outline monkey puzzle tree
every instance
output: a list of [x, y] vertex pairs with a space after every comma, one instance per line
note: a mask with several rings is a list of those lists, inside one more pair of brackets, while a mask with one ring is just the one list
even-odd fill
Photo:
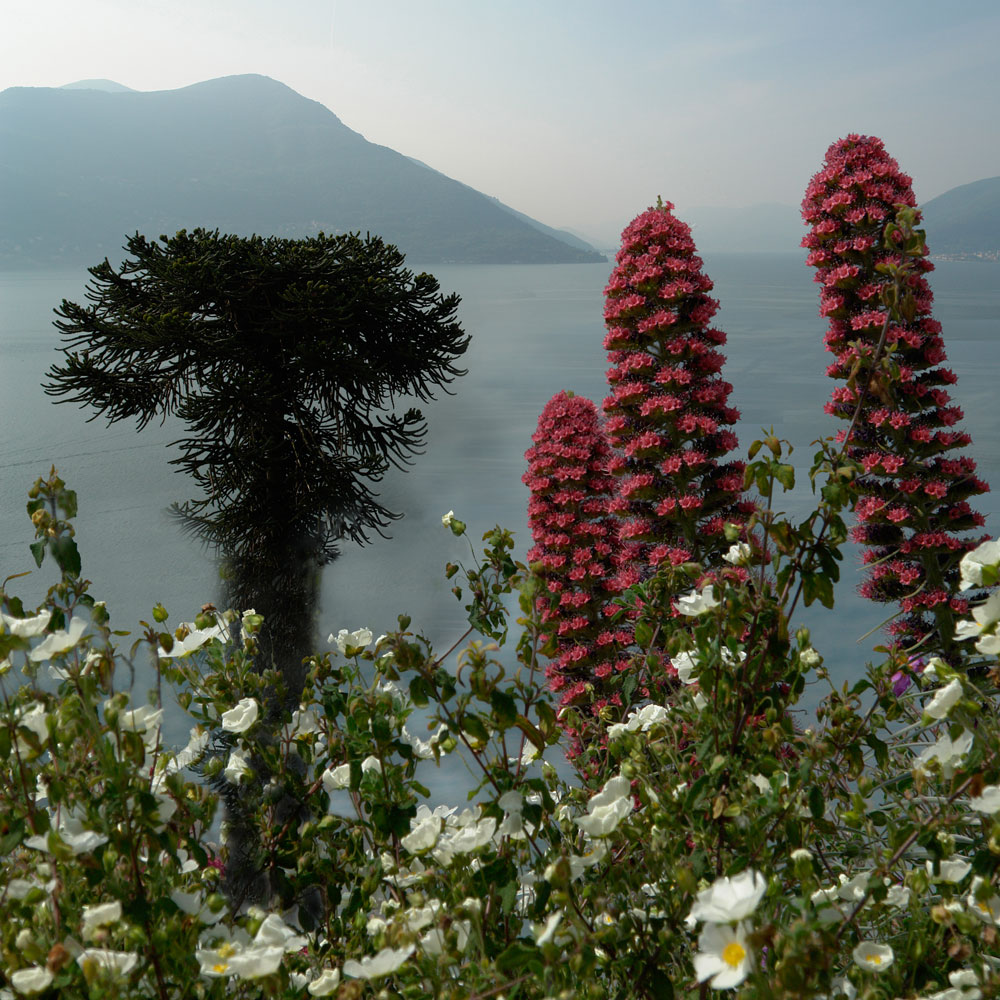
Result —
[[286, 698], [297, 704], [304, 677], [301, 658], [310, 652], [320, 566], [336, 558], [342, 537], [363, 543], [399, 515], [382, 506], [373, 488], [392, 464], [401, 468], [419, 451], [427, 429], [420, 410], [410, 407], [400, 416], [392, 410], [401, 396], [424, 401], [463, 372], [453, 364], [470, 342], [455, 319], [459, 296], [443, 296], [434, 277], [405, 270], [402, 252], [378, 238], [350, 234], [299, 239], [241, 237], [198, 229], [151, 241], [138, 234], [127, 240], [128, 259], [117, 270], [106, 260], [92, 269], [84, 306], [63, 300], [56, 325], [64, 334], [64, 361], [50, 368], [46, 392], [93, 408], [110, 423], [134, 417], [140, 430], [155, 417], [178, 416], [188, 427], [174, 463], [194, 477], [203, 495], [174, 507], [186, 524], [223, 556], [228, 582], [227, 602], [264, 614], [263, 665], [280, 669], [287, 685]]

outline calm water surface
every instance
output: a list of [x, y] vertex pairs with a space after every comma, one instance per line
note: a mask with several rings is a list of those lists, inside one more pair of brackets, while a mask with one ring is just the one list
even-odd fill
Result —
[[[349, 547], [325, 573], [319, 627], [321, 638], [343, 627], [388, 631], [400, 612], [442, 648], [461, 633], [463, 614], [441, 572], [446, 561], [467, 557], [469, 548], [441, 527], [441, 515], [451, 508], [467, 522], [473, 539], [498, 523], [515, 531], [520, 559], [528, 549], [523, 457], [541, 409], [552, 395], [564, 388], [600, 401], [606, 392], [602, 293], [611, 265], [434, 267], [443, 289], [462, 295], [461, 321], [473, 340], [465, 361], [470, 373], [425, 410], [429, 423], [428, 448], [409, 472], [386, 479], [382, 493], [389, 507], [406, 513], [387, 540], [377, 539], [365, 549]], [[3, 434], [0, 440], [0, 575], [34, 568], [27, 547], [33, 533], [23, 508], [28, 485], [53, 464], [79, 496], [78, 540], [94, 595], [108, 601], [116, 628], [134, 628], [158, 600], [170, 610], [172, 622], [187, 619], [218, 593], [213, 559], [169, 521], [167, 504], [193, 495], [186, 480], [168, 465], [179, 427], [154, 425], [137, 435], [133, 425], [86, 422], [86, 412], [50, 401], [39, 385], [60, 344], [50, 311], [63, 298], [81, 297], [86, 273], [74, 272], [0, 272], [0, 393]], [[795, 448], [800, 485], [784, 508], [804, 516], [810, 500], [806, 471], [815, 450], [810, 443], [838, 428], [821, 410], [833, 386], [827, 376], [817, 289], [799, 255], [706, 255], [706, 267], [722, 305], [715, 324], [729, 334], [725, 376], [735, 387], [730, 401], [743, 412], [737, 431], [743, 449], [769, 425]], [[983, 478], [1000, 488], [1000, 410], [995, 403], [1000, 365], [996, 323], [1000, 310], [1000, 267], [988, 264], [940, 262], [931, 279], [951, 366], [960, 378], [955, 391]], [[821, 609], [804, 614], [835, 677], [845, 681], [861, 673], [875, 639], [857, 640], [881, 621], [884, 611], [855, 596], [857, 552], [847, 552], [835, 619]], [[44, 568], [11, 588], [37, 603], [53, 579]], [[990, 530], [998, 534], [997, 493], [979, 500]], [[176, 736], [185, 731], [178, 715]]]

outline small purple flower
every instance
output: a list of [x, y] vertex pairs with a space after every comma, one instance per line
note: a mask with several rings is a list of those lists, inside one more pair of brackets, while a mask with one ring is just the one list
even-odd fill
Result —
[[[892, 675], [893, 691], [898, 698], [908, 689], [912, 682], [910, 672], [898, 671]], [[910, 656], [908, 663], [909, 670], [916, 674], [922, 674], [927, 663], [927, 658], [924, 656]]]

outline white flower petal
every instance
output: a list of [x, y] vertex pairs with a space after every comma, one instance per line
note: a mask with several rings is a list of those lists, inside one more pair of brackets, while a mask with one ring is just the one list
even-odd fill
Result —
[[242, 699], [233, 708], [222, 714], [221, 719], [222, 728], [230, 732], [239, 733], [247, 731], [257, 719], [259, 712], [259, 706], [255, 698], [247, 697]]
[[344, 974], [358, 979], [375, 979], [389, 974], [400, 968], [415, 950], [415, 943], [405, 947], [396, 949], [390, 948], [383, 949], [373, 956], [365, 956], [360, 961], [351, 959], [345, 962], [343, 968]]

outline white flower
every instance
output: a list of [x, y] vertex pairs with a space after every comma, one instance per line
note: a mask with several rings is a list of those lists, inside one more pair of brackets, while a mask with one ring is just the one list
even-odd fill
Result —
[[65, 652], [75, 647], [81, 639], [89, 624], [85, 619], [73, 615], [67, 630], [58, 630], [49, 634], [43, 641], [30, 652], [30, 659], [34, 661], [41, 661]]
[[868, 971], [883, 972], [893, 963], [894, 955], [891, 947], [873, 942], [862, 942], [854, 948], [852, 953], [855, 961], [861, 968]]
[[122, 976], [128, 975], [138, 964], [138, 955], [130, 952], [115, 951], [98, 948], [88, 948], [81, 952], [77, 957], [76, 961], [85, 972], [89, 969]]
[[311, 736], [319, 731], [320, 727], [319, 718], [314, 710], [301, 707], [294, 711], [287, 731], [289, 738], [294, 739]]
[[331, 633], [327, 641], [336, 645], [342, 655], [346, 655], [348, 646], [364, 648], [372, 642], [373, 634], [370, 629], [362, 628], [351, 632], [342, 628], [335, 636]]
[[382, 767], [380, 760], [373, 755], [370, 755], [361, 762], [361, 770], [363, 774], [373, 771], [376, 773], [381, 773]]
[[240, 784], [243, 779], [253, 773], [249, 763], [245, 756], [237, 750], [232, 750], [223, 774], [231, 784]]
[[322, 973], [307, 986], [307, 992], [312, 996], [326, 996], [332, 993], [338, 988], [341, 976], [339, 970], [335, 969], [324, 969]]
[[938, 690], [928, 704], [924, 706], [923, 713], [937, 720], [945, 718], [962, 696], [963, 690], [961, 682], [958, 678], [954, 678], [948, 685]]
[[629, 779], [619, 775], [608, 780], [603, 789], [589, 800], [587, 814], [573, 821], [591, 838], [604, 837], [610, 835], [622, 820], [631, 814], [633, 810]]
[[752, 552], [750, 545], [745, 542], [737, 542], [731, 546], [727, 552], [722, 558], [727, 562], [735, 566], [743, 566], [748, 564], [750, 560]]
[[163, 708], [157, 709], [149, 704], [136, 709], [121, 712], [118, 717], [118, 725], [122, 731], [143, 733], [160, 726], [164, 712]]
[[457, 854], [470, 853], [491, 842], [496, 831], [497, 823], [493, 817], [479, 818], [469, 810], [465, 810], [458, 818], [448, 817], [444, 831], [432, 853], [436, 861], [442, 866], [449, 867]]
[[889, 886], [885, 902], [886, 905], [901, 909], [906, 908], [909, 904], [911, 893], [909, 888], [902, 885], [893, 884]]
[[24, 842], [25, 846], [44, 851], [49, 851], [48, 837], [56, 836], [76, 855], [92, 852], [97, 847], [108, 842], [107, 837], [84, 828], [81, 820], [75, 815], [69, 812], [64, 812], [58, 825], [53, 825], [48, 834], [38, 835], [27, 838]]
[[441, 520], [444, 527], [450, 527], [452, 522], [455, 518], [454, 510], [449, 510], [446, 514], [442, 516]]
[[840, 884], [837, 888], [837, 895], [843, 900], [854, 903], [860, 902], [867, 894], [871, 871], [863, 871], [849, 879], [842, 872], [839, 877]]
[[[17, 725], [33, 732], [39, 741], [40, 745], [44, 746], [49, 736], [47, 726], [47, 714], [44, 707], [41, 703], [36, 703], [26, 710], [23, 706], [17, 710]], [[16, 742], [18, 752], [25, 755], [30, 749], [28, 743], [19, 736]]]
[[254, 945], [268, 947], [280, 947], [287, 953], [299, 951], [308, 945], [307, 938], [298, 934], [284, 922], [278, 914], [270, 913], [263, 920], [254, 937]]
[[332, 793], [333, 791], [348, 788], [350, 784], [350, 766], [348, 762], [333, 769], [328, 768], [322, 773], [321, 778], [324, 787], [328, 793]]
[[[971, 863], [959, 855], [952, 858], [940, 861], [940, 871], [939, 880], [950, 883], [956, 883], [961, 882], [971, 869]], [[929, 877], [934, 878], [934, 861], [928, 860], [925, 865]]]
[[245, 697], [231, 709], [221, 715], [222, 728], [232, 733], [242, 733], [247, 731], [257, 719], [259, 712], [259, 706], [255, 698]]
[[389, 974], [400, 968], [415, 950], [416, 945], [412, 944], [405, 947], [396, 949], [390, 948], [383, 949], [374, 956], [365, 956], [360, 961], [351, 959], [344, 963], [343, 970], [344, 974], [358, 979], [375, 979]]
[[115, 923], [121, 919], [122, 913], [121, 902], [116, 902], [84, 906], [83, 912], [82, 937], [89, 938], [100, 927]]
[[690, 616], [699, 616], [719, 606], [720, 602], [715, 598], [713, 585], [709, 583], [704, 586], [700, 592], [694, 589], [687, 594], [677, 598], [675, 602], [678, 610], [683, 614]]
[[434, 755], [434, 749], [447, 734], [448, 730], [446, 725], [441, 724], [436, 732], [426, 741], [409, 733], [405, 725], [401, 729], [401, 739], [410, 745], [416, 757], [423, 759], [432, 759]]
[[26, 618], [18, 618], [10, 616], [4, 613], [0, 613], [0, 618], [7, 627], [12, 635], [24, 638], [32, 638], [44, 634], [51, 617], [51, 611], [45, 610], [33, 616]]
[[409, 833], [401, 838], [400, 843], [410, 854], [421, 854], [434, 847], [443, 827], [443, 821], [441, 817], [429, 813], [425, 806], [425, 814], [418, 813], [411, 822]]
[[973, 742], [973, 733], [964, 729], [954, 741], [948, 734], [943, 735], [933, 744], [927, 747], [917, 758], [913, 767], [919, 772], [927, 772], [934, 761], [940, 765], [942, 775], [947, 779], [953, 775], [954, 771], [971, 747]]
[[665, 707], [653, 704], [649, 704], [640, 709], [632, 709], [625, 723], [619, 723], [609, 726], [607, 732], [609, 739], [622, 735], [626, 732], [649, 731], [653, 726], [666, 720], [669, 710]]
[[799, 652], [799, 660], [802, 666], [808, 669], [811, 669], [821, 664], [822, 658], [818, 652], [812, 647], [806, 647]]
[[699, 892], [690, 915], [693, 920], [720, 924], [739, 921], [753, 913], [766, 891], [767, 883], [761, 874], [751, 869], [747, 869], [736, 876], [719, 878], [708, 888]]
[[973, 914], [985, 923], [1000, 924], [1000, 896], [994, 894], [984, 899], [978, 898], [981, 892], [984, 881], [982, 877], [977, 875], [973, 879], [966, 900], [968, 907]]
[[280, 964], [285, 950], [280, 946], [267, 946], [249, 945], [243, 940], [225, 938], [214, 947], [198, 949], [195, 955], [200, 964], [200, 974], [211, 977], [234, 976], [250, 979], [273, 974]]
[[170, 898], [178, 907], [181, 911], [190, 916], [195, 916], [202, 924], [211, 925], [216, 923], [226, 914], [227, 910], [225, 906], [219, 907], [218, 911], [213, 912], [199, 892], [187, 892], [175, 888], [170, 891]]
[[1000, 811], [1000, 786], [984, 786], [981, 790], [978, 796], [970, 798], [969, 804], [972, 809], [976, 811], [992, 815]]
[[671, 661], [678, 674], [678, 678], [685, 684], [690, 684], [694, 683], [696, 679], [693, 675], [694, 671], [698, 665], [698, 662], [690, 652], [682, 652], [674, 656]]
[[549, 942], [553, 937], [562, 919], [563, 915], [562, 911], [554, 911], [547, 919], [544, 923], [532, 923], [532, 933], [537, 945], [541, 946]]
[[46, 990], [53, 980], [53, 973], [44, 967], [37, 966], [28, 968], [20, 969], [8, 975], [10, 984], [18, 992], [25, 995], [31, 995]]
[[229, 637], [228, 627], [222, 619], [218, 617], [216, 625], [203, 629], [198, 629], [193, 622], [181, 623], [177, 631], [182, 633], [182, 637], [178, 638], [175, 633], [172, 646], [168, 653], [162, 646], [157, 650], [159, 659], [181, 658], [199, 649], [210, 641], [217, 640], [225, 643]]
[[984, 581], [983, 569], [990, 566], [996, 573], [1000, 559], [1000, 540], [989, 540], [982, 543], [975, 549], [965, 554], [960, 563], [960, 590], [964, 591], [974, 586], [984, 586]]
[[1000, 619], [1000, 591], [996, 591], [982, 604], [974, 608], [972, 612], [974, 621], [962, 620], [957, 623], [954, 636], [959, 640], [965, 640], [982, 636], [976, 644], [976, 649], [980, 652], [987, 655], [1000, 653], [1000, 636], [993, 634], [982, 635], [984, 631], [993, 627]]
[[743, 982], [751, 970], [752, 952], [747, 939], [748, 930], [745, 924], [739, 923], [735, 927], [725, 924], [707, 923], [698, 939], [699, 952], [694, 955], [694, 964], [697, 980], [703, 982], [711, 977], [709, 985], [715, 989], [730, 989]]
[[167, 763], [165, 769], [169, 773], [174, 773], [185, 768], [201, 759], [208, 745], [209, 734], [197, 727], [192, 727], [189, 732], [189, 740], [185, 747], [174, 755]]
[[842, 995], [849, 1000], [855, 1000], [857, 993], [856, 988], [846, 976], [834, 977], [831, 983], [831, 995], [835, 998]]

